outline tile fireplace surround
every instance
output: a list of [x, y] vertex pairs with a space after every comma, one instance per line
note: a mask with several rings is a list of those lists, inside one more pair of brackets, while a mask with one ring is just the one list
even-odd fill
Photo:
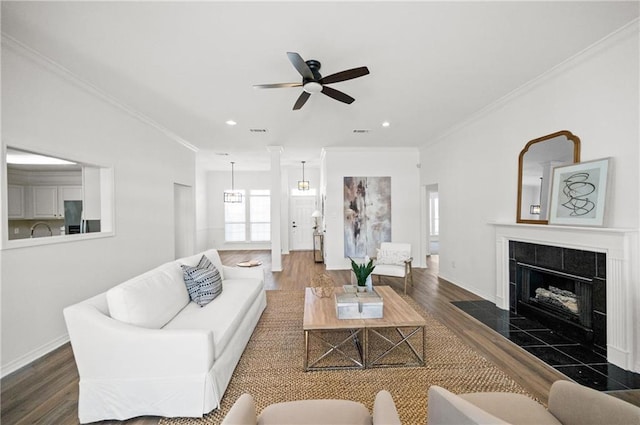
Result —
[[640, 372], [640, 290], [638, 264], [638, 231], [631, 229], [600, 228], [504, 223], [491, 223], [495, 229], [496, 253], [496, 296], [495, 303], [497, 307], [505, 310], [509, 310], [509, 241], [516, 241], [606, 253], [607, 334], [607, 361], [626, 370]]

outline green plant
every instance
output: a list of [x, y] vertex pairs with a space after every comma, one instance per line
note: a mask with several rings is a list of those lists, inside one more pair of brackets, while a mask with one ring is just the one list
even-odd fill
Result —
[[359, 264], [349, 257], [351, 263], [352, 269], [356, 277], [358, 286], [365, 286], [367, 277], [371, 274], [375, 267], [373, 264], [373, 258], [366, 264]]

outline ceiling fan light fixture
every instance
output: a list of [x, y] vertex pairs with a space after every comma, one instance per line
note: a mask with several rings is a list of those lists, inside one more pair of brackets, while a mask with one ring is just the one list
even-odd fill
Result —
[[322, 84], [319, 83], [314, 81], [310, 81], [312, 82], [305, 83], [303, 87], [303, 90], [308, 93], [312, 94], [319, 93], [321, 92], [323, 88]]

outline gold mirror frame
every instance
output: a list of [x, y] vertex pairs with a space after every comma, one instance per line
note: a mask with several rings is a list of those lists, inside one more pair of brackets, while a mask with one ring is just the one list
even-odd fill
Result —
[[[539, 224], [548, 224], [548, 220], [522, 219], [522, 201], [523, 179], [523, 168], [525, 155], [533, 145], [551, 140], [561, 136], [565, 136], [568, 142], [573, 142], [573, 163], [580, 163], [580, 139], [569, 131], [563, 130], [529, 141], [520, 153], [518, 165], [518, 185], [516, 223]], [[553, 161], [555, 158], [548, 158], [548, 161]]]

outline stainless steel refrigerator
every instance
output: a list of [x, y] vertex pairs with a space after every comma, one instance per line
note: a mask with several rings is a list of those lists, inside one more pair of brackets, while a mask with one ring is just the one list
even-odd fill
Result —
[[65, 230], [65, 234], [74, 234], [83, 233], [82, 228], [82, 201], [77, 201], [64, 201], [64, 208]]

